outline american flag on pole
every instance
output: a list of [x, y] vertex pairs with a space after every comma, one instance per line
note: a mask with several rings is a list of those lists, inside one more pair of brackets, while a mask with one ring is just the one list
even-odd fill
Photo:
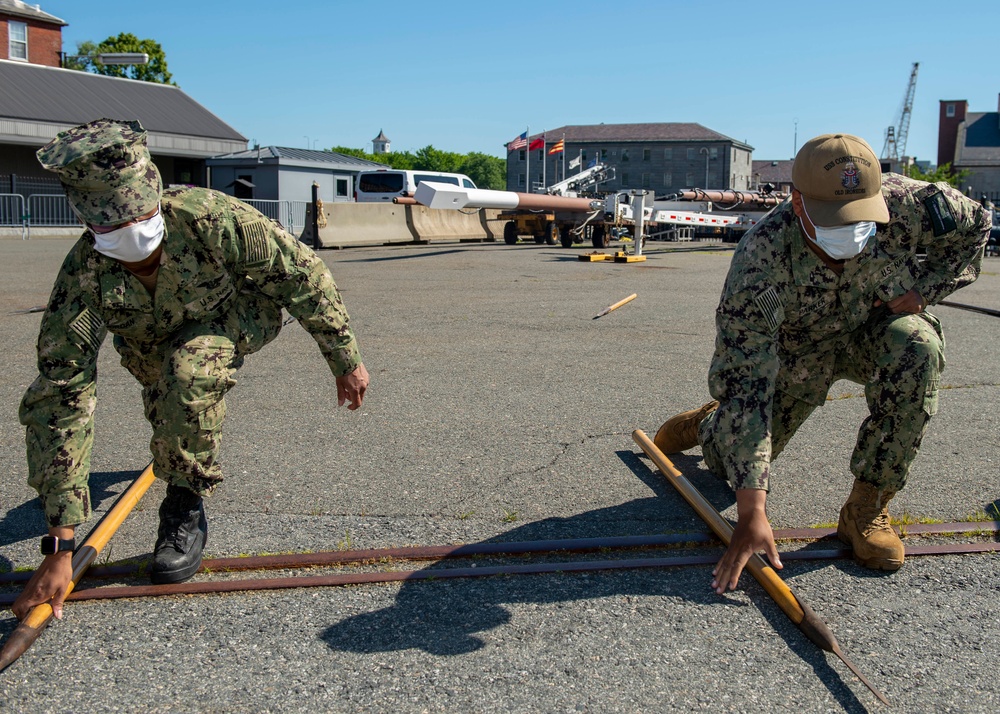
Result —
[[509, 143], [507, 145], [507, 149], [509, 152], [524, 148], [527, 146], [527, 131], [525, 131]]

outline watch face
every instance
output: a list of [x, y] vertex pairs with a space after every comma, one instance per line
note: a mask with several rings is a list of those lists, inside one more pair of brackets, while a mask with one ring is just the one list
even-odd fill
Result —
[[48, 535], [42, 537], [40, 547], [42, 555], [49, 555], [64, 551], [73, 550], [75, 547], [75, 539], [60, 539], [55, 536]]

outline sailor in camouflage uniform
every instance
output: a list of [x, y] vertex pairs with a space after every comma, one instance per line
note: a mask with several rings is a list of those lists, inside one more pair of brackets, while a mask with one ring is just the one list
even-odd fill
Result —
[[843, 378], [864, 385], [869, 414], [860, 427], [850, 467], [856, 481], [839, 517], [838, 537], [852, 546], [856, 561], [867, 567], [894, 571], [903, 564], [903, 546], [890, 524], [886, 503], [903, 487], [930, 418], [935, 414], [945, 344], [939, 320], [924, 309], [978, 278], [991, 213], [946, 184], [931, 184], [892, 174], [882, 176], [878, 159], [864, 140], [848, 135], [824, 135], [807, 142], [795, 157], [792, 198], [774, 209], [745, 236], [735, 252], [716, 315], [717, 335], [708, 388], [715, 401], [665, 421], [653, 441], [667, 454], [701, 445], [706, 464], [736, 490], [738, 521], [730, 546], [713, 573], [712, 587], [719, 593], [736, 587], [742, 569], [752, 554], [763, 549], [776, 568], [781, 566], [765, 511], [770, 465], [811, 412], [824, 403], [832, 382]]
[[223, 480], [217, 458], [226, 406], [224, 398], [242, 361], [279, 335], [283, 307], [311, 333], [335, 376], [339, 401], [353, 410], [360, 406], [369, 382], [344, 304], [327, 266], [307, 247], [248, 205], [211, 189], [182, 187], [164, 190], [146, 145], [146, 133], [138, 122], [101, 119], [63, 132], [37, 153], [42, 165], [58, 174], [72, 206], [88, 229], [64, 260], [43, 317], [38, 342], [39, 375], [20, 403], [20, 422], [25, 425], [30, 484], [38, 491], [50, 530], [46, 559], [13, 607], [20, 618], [34, 605], [51, 600], [58, 617], [71, 575], [71, 546], [53, 538], [72, 539], [74, 527], [91, 516], [88, 482], [96, 392], [97, 352], [109, 331], [124, 367], [141, 383], [145, 414], [153, 429], [151, 447], [156, 475], [167, 481], [151, 575], [154, 583], [181, 582], [197, 572], [208, 529], [202, 499]]

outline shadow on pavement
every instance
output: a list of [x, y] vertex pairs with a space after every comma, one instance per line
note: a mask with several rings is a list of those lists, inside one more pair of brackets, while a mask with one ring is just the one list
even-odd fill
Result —
[[[47, 527], [42, 509], [38, 498], [33, 498], [7, 511], [0, 519], [0, 546], [4, 546], [34, 537], [40, 537], [47, 533]], [[141, 471], [116, 471], [112, 472], [92, 472], [89, 481], [92, 509], [95, 512], [99, 511], [106, 500], [117, 498], [123, 489], [114, 487], [122, 483], [129, 484], [139, 476]], [[0, 563], [0, 570], [4, 567]]]
[[[511, 615], [504, 605], [523, 603], [549, 604], [624, 595], [642, 595], [682, 600], [700, 606], [745, 607], [744, 603], [716, 595], [708, 586], [693, 588], [688, 577], [678, 577], [678, 570], [667, 568], [572, 574], [410, 582], [404, 582], [392, 606], [347, 618], [327, 628], [321, 637], [333, 650], [369, 653], [417, 649], [439, 656], [457, 656], [480, 650], [486, 643], [477, 635], [511, 623]], [[486, 542], [526, 541], [607, 535], [613, 527], [618, 535], [646, 535], [643, 524], [663, 523], [649, 515], [664, 509], [691, 514], [679, 527], [704, 532], [704, 524], [659, 473], [652, 470], [636, 452], [618, 451], [618, 456], [634, 474], [654, 491], [655, 496], [566, 518], [543, 519], [506, 532]], [[747, 574], [750, 583], [742, 585], [793, 652], [812, 667], [818, 677], [846, 711], [866, 711], [838, 670], [832, 667], [824, 654], [800, 632]], [[680, 456], [674, 465], [693, 474], [688, 477], [712, 503], [730, 505], [735, 499], [728, 485], [703, 468], [695, 468], [701, 458]], [[449, 567], [436, 562], [429, 570]], [[673, 625], [664, 621], [665, 634]]]

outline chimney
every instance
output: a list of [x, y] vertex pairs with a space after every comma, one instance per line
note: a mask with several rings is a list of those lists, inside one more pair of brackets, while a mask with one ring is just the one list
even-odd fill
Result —
[[954, 164], [956, 155], [958, 129], [960, 124], [965, 120], [968, 107], [968, 100], [940, 100], [937, 163], [939, 167], [945, 164]]

